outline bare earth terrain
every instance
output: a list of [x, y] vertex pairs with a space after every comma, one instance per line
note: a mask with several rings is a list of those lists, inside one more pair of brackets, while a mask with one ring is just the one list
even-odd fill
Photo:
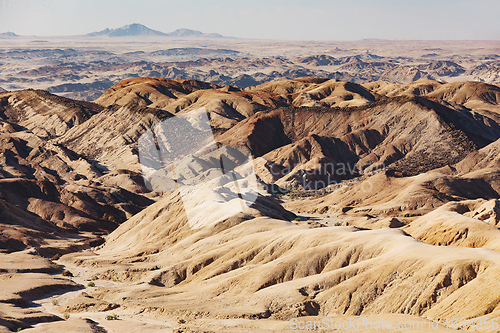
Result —
[[490, 83], [500, 83], [500, 43], [496, 41], [429, 41], [373, 40], [346, 42], [312, 42], [247, 40], [232, 38], [203, 38], [197, 35], [185, 38], [181, 33], [176, 36], [154, 36], [110, 37], [106, 35], [66, 37], [0, 37], [0, 87], [6, 90], [33, 89], [43, 89], [59, 95], [92, 101], [97, 98], [108, 88], [124, 79], [141, 76], [150, 77], [193, 79], [217, 84], [237, 86], [242, 88], [266, 82], [308, 76], [316, 76], [361, 83], [383, 80], [394, 83], [408, 83], [420, 79], [442, 80], [446, 82], [472, 80]]
[[[111, 39], [107, 37], [81, 37], [76, 41], [49, 38], [44, 42], [26, 37], [0, 39], [0, 106], [0, 332], [191, 332], [331, 332], [444, 332], [462, 328], [472, 332], [500, 332], [500, 91], [499, 42], [446, 42], [374, 41], [313, 43], [253, 41], [224, 38], [143, 37], [134, 39]], [[243, 146], [251, 153], [258, 189], [254, 202], [237, 214], [225, 216], [201, 194], [186, 202], [180, 190], [154, 192], [142, 176], [139, 139], [147, 130], [174, 116], [185, 115], [205, 107], [216, 142], [226, 146]], [[214, 156], [189, 154], [174, 172], [186, 179], [195, 172], [208, 176]], [[194, 228], [188, 215], [192, 212], [205, 223]], [[228, 160], [234, 162], [240, 157], [228, 149]], [[154, 175], [169, 174], [166, 166]], [[392, 326], [372, 326], [383, 322]]]

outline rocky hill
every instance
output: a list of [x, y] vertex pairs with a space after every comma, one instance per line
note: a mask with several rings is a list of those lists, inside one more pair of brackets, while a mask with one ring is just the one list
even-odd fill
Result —
[[245, 88], [271, 82], [304, 77], [320, 77], [363, 84], [381, 80], [398, 84], [409, 84], [418, 80], [433, 80], [441, 82], [476, 81], [492, 84], [500, 84], [499, 70], [500, 64], [498, 44], [494, 41], [373, 41], [308, 43], [308, 42], [261, 41], [224, 38], [217, 34], [209, 34], [187, 29], [181, 29], [168, 33], [152, 30], [138, 23], [115, 29], [108, 29], [85, 36], [79, 36], [77, 40], [85, 40], [84, 46], [76, 45], [73, 40], [57, 37], [46, 40], [40, 37], [9, 37], [16, 40], [16, 46], [6, 42], [0, 46], [0, 86], [6, 90], [41, 89], [69, 98], [94, 101], [113, 85], [123, 80], [138, 77], [196, 80], [223, 86]]
[[[362, 84], [317, 77], [302, 77], [241, 88], [185, 79], [133, 78], [114, 84], [93, 103], [68, 99], [40, 90], [0, 92], [0, 281], [7, 281], [0, 297], [0, 331], [61, 329], [89, 331], [131, 329], [164, 329], [230, 331], [290, 331], [289, 319], [332, 317], [351, 319], [369, 316], [386, 320], [442, 320], [462, 317], [500, 319], [498, 276], [499, 272], [500, 172], [497, 155], [500, 139], [500, 91], [497, 85], [469, 81], [448, 83], [426, 80], [403, 84], [380, 81]], [[213, 147], [201, 140], [189, 140], [188, 154], [176, 160], [174, 166], [160, 163], [153, 176], [165, 177], [173, 172], [179, 177], [170, 191], [152, 192], [140, 152], [143, 133], [151, 133], [153, 147], [162, 147], [161, 138], [203, 133], [199, 109], [206, 111]], [[252, 203], [242, 191], [250, 185], [235, 178], [235, 187], [224, 187], [228, 176], [250, 175], [247, 170], [254, 170], [255, 191]], [[174, 119], [195, 121], [195, 127], [183, 132], [184, 127], [161, 127]], [[213, 191], [200, 192], [183, 187], [193, 180], [211, 184]], [[365, 57], [343, 62], [353, 66], [369, 60]], [[334, 60], [322, 57], [302, 61], [329, 62]], [[103, 319], [114, 312], [121, 318], [117, 321]], [[244, 147], [250, 156], [234, 150], [230, 147]], [[193, 226], [193, 213], [203, 223]], [[214, 170], [218, 162], [226, 174]], [[233, 205], [243, 201], [242, 210]]]

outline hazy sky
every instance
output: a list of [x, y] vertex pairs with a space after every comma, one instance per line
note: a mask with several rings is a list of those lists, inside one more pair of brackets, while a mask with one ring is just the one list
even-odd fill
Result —
[[213, 0], [207, 1], [183, 0], [0, 0], [0, 32], [10, 31], [24, 35], [69, 35], [84, 34], [109, 27], [114, 28], [133, 23], [142, 23], [153, 29], [169, 32], [179, 28], [187, 28], [209, 32], [216, 32], [228, 36], [265, 39], [318, 40], [357, 40], [367, 38], [400, 39], [500, 39], [500, 0], [383, 0], [379, 1], [359, 0], [311, 0], [307, 1], [289, 0]]

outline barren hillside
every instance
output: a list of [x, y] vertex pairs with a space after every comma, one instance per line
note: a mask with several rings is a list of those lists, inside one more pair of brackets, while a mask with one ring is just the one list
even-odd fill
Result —
[[[459, 318], [497, 322], [500, 318], [500, 290], [497, 277], [500, 271], [500, 167], [497, 156], [500, 139], [500, 91], [497, 85], [469, 81], [448, 83], [426, 80], [401, 85], [383, 81], [359, 84], [318, 77], [303, 77], [241, 88], [182, 79], [134, 78], [115, 84], [93, 103], [63, 98], [44, 91], [32, 90], [0, 93], [0, 284], [0, 333], [24, 328], [29, 332], [70, 331], [93, 332], [175, 330], [197, 332], [280, 332], [291, 331], [289, 319], [298, 318], [377, 318], [386, 320], [441, 321], [438, 331], [446, 331], [445, 321]], [[162, 139], [203, 132], [199, 112], [207, 115], [212, 145], [188, 139], [188, 154], [175, 159], [174, 167], [160, 160], [152, 178], [145, 171], [140, 141], [145, 133], [151, 133], [151, 144], [161, 152]], [[374, 55], [340, 61], [327, 57], [301, 58], [302, 63], [356, 67], [377, 59]], [[150, 183], [174, 174], [178, 176], [171, 190], [151, 191]], [[447, 62], [435, 62], [418, 70], [462, 72], [462, 68]], [[196, 122], [190, 133], [179, 128], [160, 127], [173, 119]], [[496, 331], [474, 326], [469, 331]], [[232, 148], [244, 147], [250, 156]], [[116, 313], [120, 320], [105, 320]]]

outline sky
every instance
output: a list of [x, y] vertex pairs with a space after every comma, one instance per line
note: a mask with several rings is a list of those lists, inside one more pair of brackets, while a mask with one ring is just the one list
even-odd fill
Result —
[[110, 28], [114, 28], [133, 23], [141, 23], [153, 29], [168, 32], [181, 28], [198, 30], [208, 33], [219, 33], [226, 36], [259, 39], [302, 40], [356, 40], [372, 38], [388, 39], [435, 40], [459, 39], [479, 39], [500, 40], [500, 25], [499, 20], [500, 0], [371, 0], [310, 0], [306, 1], [292, 0], [162, 0], [0, 0], [0, 32], [12, 31], [20, 35], [54, 36], [59, 35], [79, 35]]

